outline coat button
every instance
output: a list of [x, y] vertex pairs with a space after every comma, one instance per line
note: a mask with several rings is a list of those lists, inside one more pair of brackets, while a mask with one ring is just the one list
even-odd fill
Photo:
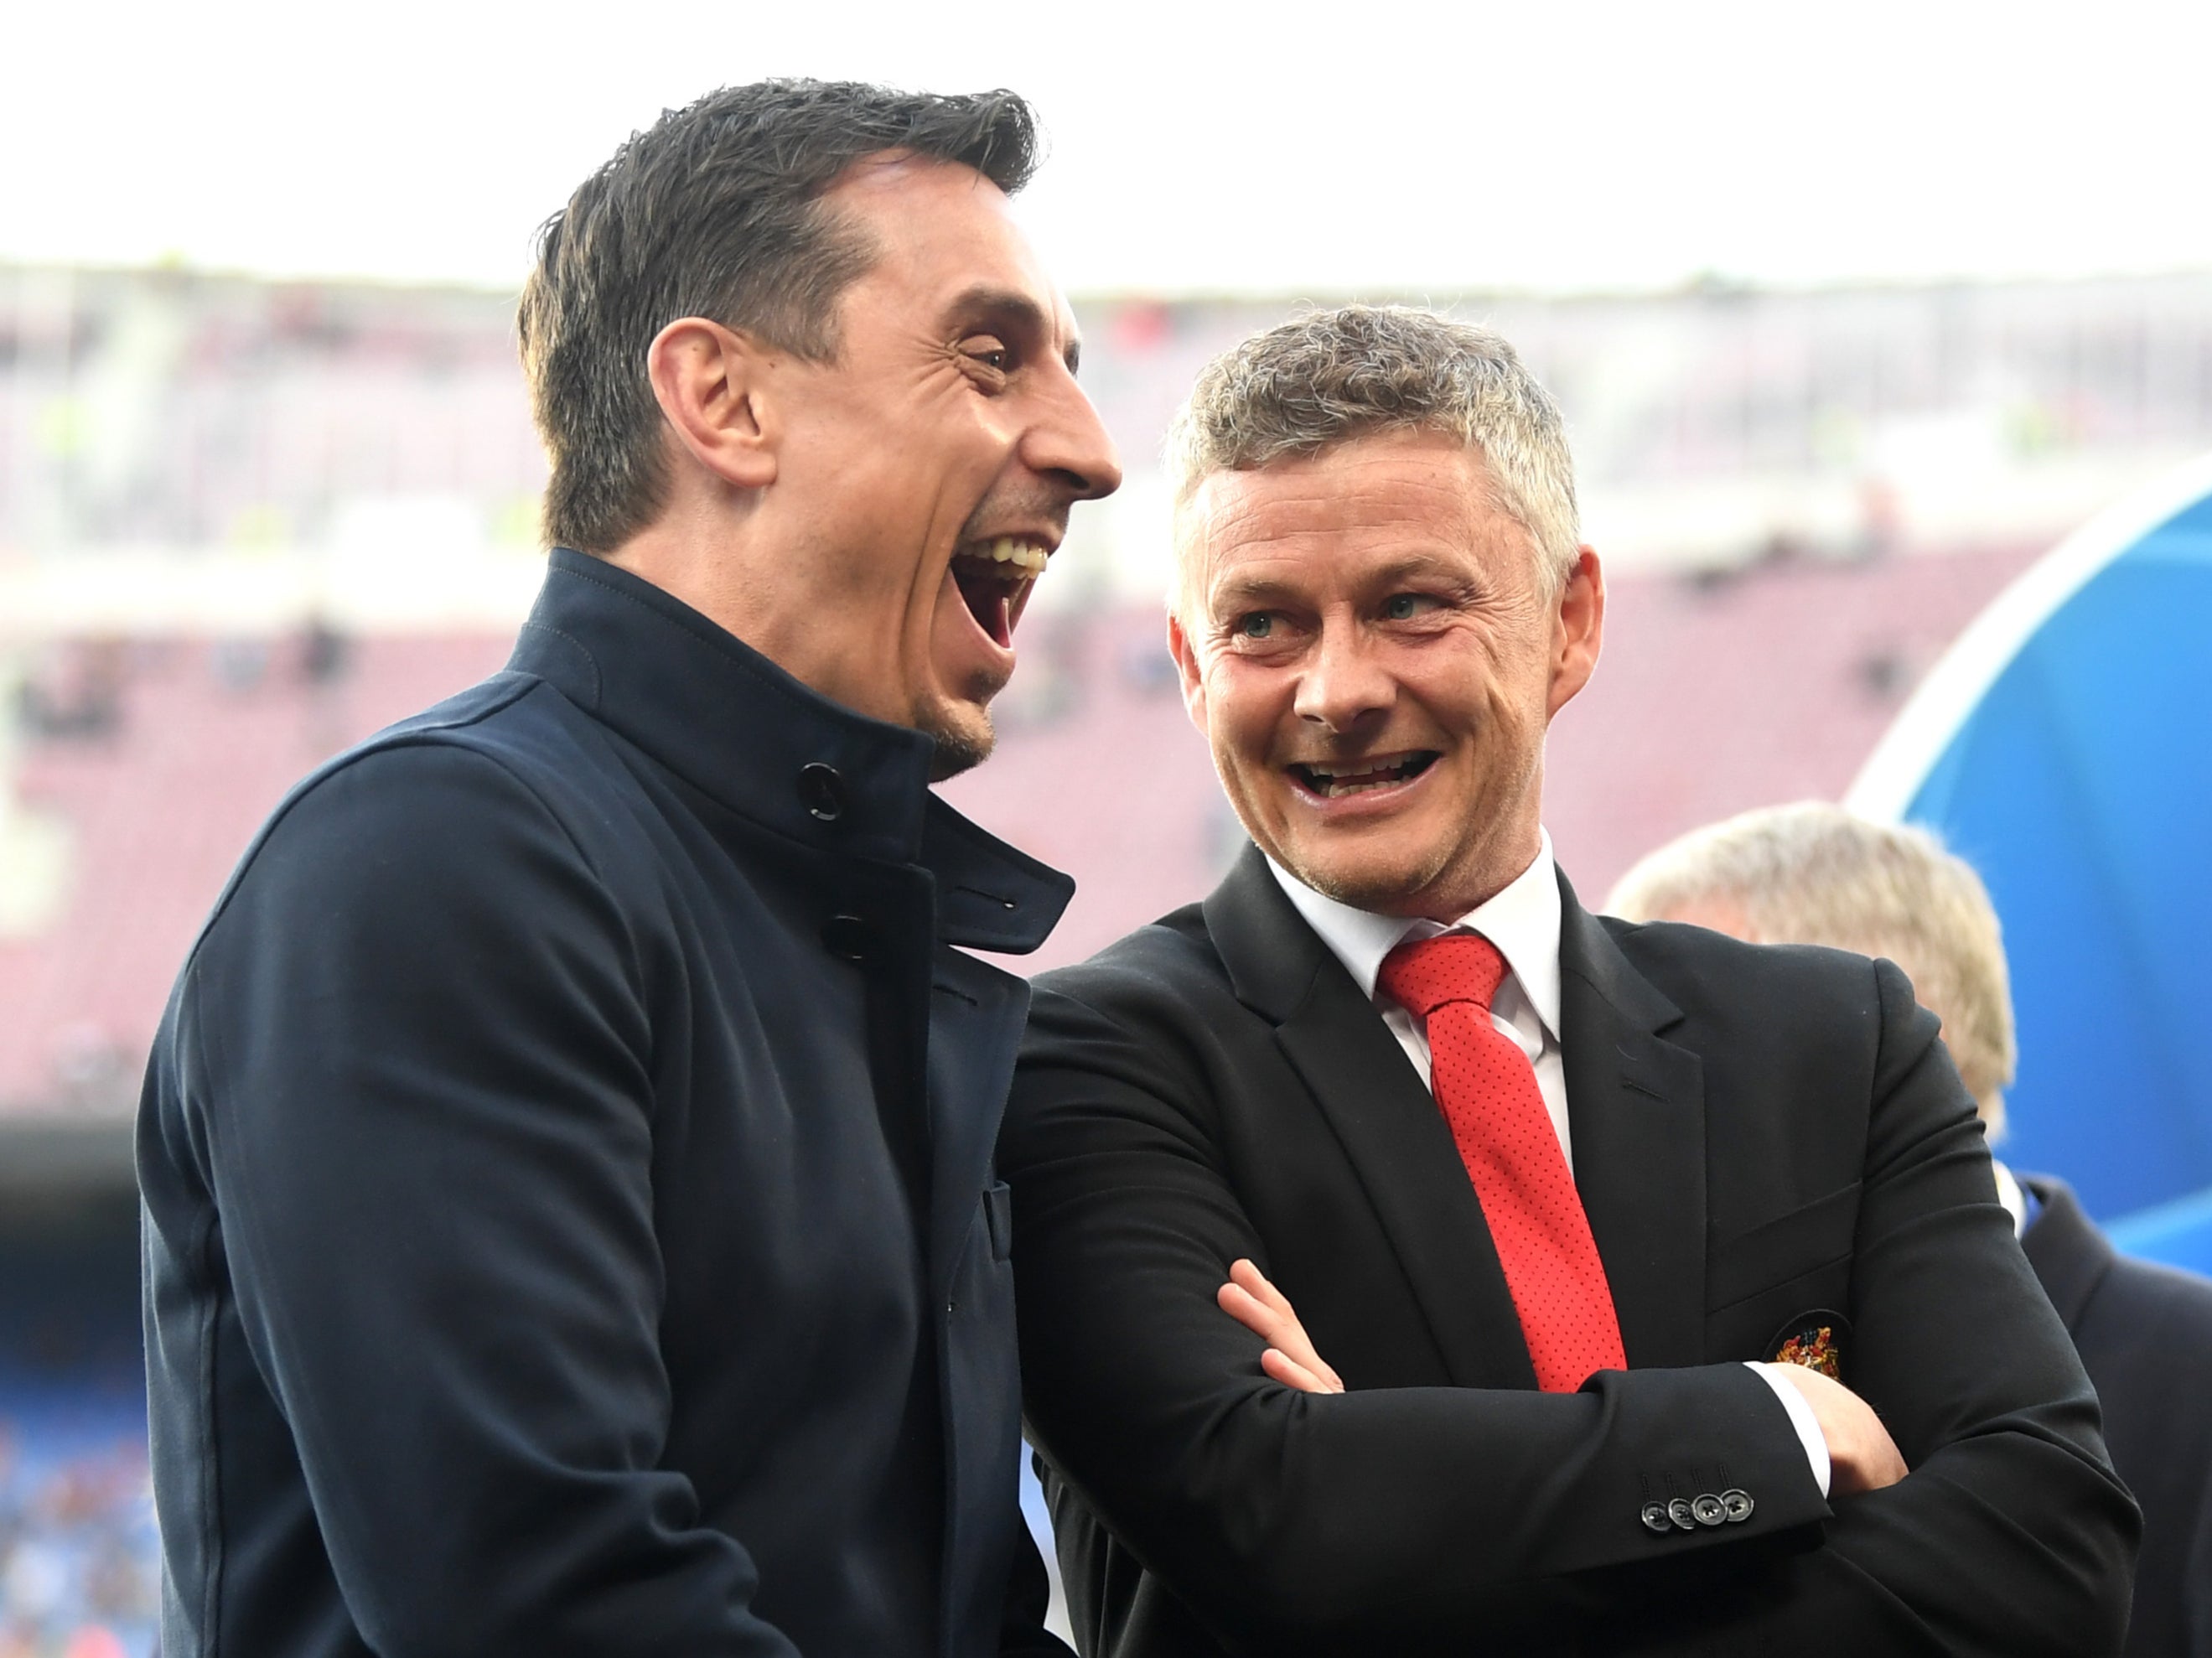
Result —
[[1699, 1526], [1711, 1527], [1723, 1524], [1727, 1517], [1726, 1509], [1720, 1497], [1707, 1492], [1692, 1499], [1691, 1506], [1693, 1517]]
[[872, 943], [872, 930], [862, 918], [850, 914], [838, 914], [823, 923], [821, 932], [822, 943], [833, 954], [850, 961], [860, 962], [866, 958]]
[[1725, 1518], [1729, 1523], [1740, 1523], [1750, 1517], [1754, 1507], [1753, 1499], [1741, 1488], [1731, 1488], [1719, 1494], [1719, 1500], [1723, 1508]]
[[1671, 1500], [1666, 1506], [1666, 1510], [1670, 1520], [1676, 1527], [1686, 1532], [1696, 1530], [1697, 1523], [1690, 1500], [1678, 1497]]
[[835, 768], [822, 762], [810, 762], [801, 768], [798, 774], [798, 793], [801, 803], [813, 817], [827, 823], [839, 820], [847, 805], [847, 793], [843, 779]]
[[1667, 1508], [1656, 1501], [1644, 1505], [1640, 1511], [1641, 1522], [1650, 1531], [1663, 1534], [1670, 1532], [1673, 1527]]

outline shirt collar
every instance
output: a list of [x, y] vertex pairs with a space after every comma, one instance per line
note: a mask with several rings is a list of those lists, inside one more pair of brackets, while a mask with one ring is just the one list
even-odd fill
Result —
[[[1540, 847], [1534, 859], [1515, 880], [1459, 920], [1454, 926], [1480, 933], [1498, 948], [1526, 999], [1554, 1042], [1559, 1038], [1561, 903], [1549, 833], [1540, 829]], [[1268, 866], [1291, 902], [1344, 966], [1364, 994], [1373, 999], [1382, 963], [1391, 949], [1407, 938], [1427, 938], [1452, 929], [1431, 920], [1377, 914], [1354, 908], [1314, 890], [1269, 857]]]

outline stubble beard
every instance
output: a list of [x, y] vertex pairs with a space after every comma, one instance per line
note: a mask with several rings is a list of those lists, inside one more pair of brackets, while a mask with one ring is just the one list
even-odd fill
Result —
[[973, 721], [963, 723], [946, 717], [941, 711], [930, 711], [917, 722], [917, 728], [931, 738], [935, 744], [930, 764], [930, 780], [933, 783], [942, 782], [974, 768], [990, 757], [995, 748], [995, 731], [987, 708], [977, 708]]

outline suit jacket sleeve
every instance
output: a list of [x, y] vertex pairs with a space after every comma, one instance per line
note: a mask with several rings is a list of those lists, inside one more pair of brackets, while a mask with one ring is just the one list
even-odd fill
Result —
[[[1597, 1626], [1613, 1607], [1656, 1592], [1638, 1568], [1663, 1556], [1675, 1585], [1702, 1578], [1685, 1556], [1741, 1553], [1798, 1543], [1800, 1528], [1827, 1514], [1788, 1416], [1765, 1383], [1740, 1363], [1603, 1375], [1575, 1395], [1431, 1387], [1309, 1396], [1268, 1382], [1257, 1364], [1263, 1344], [1218, 1309], [1214, 1296], [1234, 1258], [1267, 1259], [1209, 1129], [1211, 1090], [1167, 1020], [1140, 1031], [1070, 997], [1040, 989], [1000, 1153], [1016, 1199], [1016, 1266], [1027, 1412], [1039, 1447], [1119, 1536], [1225, 1646], [1244, 1651], [1411, 1649], [1449, 1642], [1459, 1650], [1521, 1650]], [[1727, 1530], [1657, 1539], [1636, 1519], [1644, 1501], [1704, 1490], [1660, 1483], [1698, 1467], [1764, 1493], [1752, 1521]]]
[[575, 844], [538, 799], [495, 760], [435, 744], [373, 754], [315, 784], [279, 820], [199, 949], [181, 993], [195, 1041], [185, 1058], [199, 1160], [218, 1198], [223, 1248], [252, 1355], [288, 1417], [340, 1588], [367, 1640], [384, 1655], [658, 1651], [790, 1657], [790, 1643], [749, 1610], [757, 1574], [741, 1544], [698, 1523], [696, 1497], [684, 1474], [659, 1466], [672, 1401], [657, 1340], [662, 1273], [653, 1225], [652, 1090], [642, 950]]
[[[1256, 1368], [1260, 1344], [1214, 1306], [1228, 1260], [1267, 1256], [1236, 1195], [1236, 1183], [1276, 1171], [1224, 1169], [1212, 1121], [1214, 1050], [1182, 1038], [1174, 1015], [1039, 993], [1003, 1156], [1016, 1192], [1024, 1362], [1031, 1424], [1042, 1447], [1119, 1537], [1227, 1646], [1242, 1650], [1443, 1645], [1511, 1650], [1559, 1641], [1596, 1650], [1710, 1652], [1721, 1635], [1750, 1650], [2089, 1654], [2118, 1649], [2134, 1512], [2102, 1457], [2094, 1398], [1997, 1206], [1972, 1106], [1899, 974], [1883, 967], [1863, 1011], [1880, 1022], [1853, 1272], [1857, 1333], [1849, 1381], [1882, 1412], [1914, 1473], [1890, 1492], [1822, 1503], [1784, 1410], [1741, 1363], [1601, 1374], [1575, 1395], [1436, 1388], [1304, 1396], [1267, 1382]], [[1654, 1536], [1624, 1522], [1672, 1471], [1719, 1467], [1759, 1497], [1752, 1521], [1693, 1536]]]
[[1840, 1631], [1890, 1624], [1923, 1649], [2002, 1658], [2118, 1652], [2123, 1643], [2140, 1516], [2106, 1455], [2097, 1400], [2064, 1328], [2017, 1246], [2010, 1218], [1996, 1203], [1982, 1128], [1937, 1035], [1937, 1019], [1916, 1004], [1905, 976], [1886, 961], [1872, 966], [1881, 1031], [1853, 1263], [1854, 1343], [1844, 1379], [1879, 1412], [1911, 1472], [1903, 1482], [1878, 1492], [1837, 1499], [1823, 1549], [1789, 1563], [1794, 1599], [1753, 1620], [1774, 1641], [1823, 1622]]

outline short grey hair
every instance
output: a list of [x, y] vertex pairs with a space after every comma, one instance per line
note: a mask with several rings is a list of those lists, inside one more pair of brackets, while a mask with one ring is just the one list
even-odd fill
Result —
[[1166, 461], [1177, 515], [1176, 609], [1187, 615], [1194, 578], [1181, 515], [1201, 483], [1218, 471], [1255, 470], [1287, 457], [1314, 456], [1362, 437], [1387, 432], [1431, 430], [1453, 434], [1483, 458], [1495, 505], [1527, 531], [1544, 592], [1555, 593], [1576, 565], [1580, 531], [1571, 459], [1559, 408], [1501, 334], [1414, 307], [1351, 305], [1310, 313], [1249, 337], [1206, 365], [1169, 430]]
[[1945, 1043], [1994, 1139], [2004, 1125], [2002, 1090], [2014, 1078], [2016, 1059], [2014, 1016], [2000, 923], [1984, 884], [1973, 868], [1921, 827], [1875, 824], [1827, 802], [1804, 802], [1754, 811], [1687, 834], [1643, 859], [1618, 884], [1604, 908], [1626, 920], [1662, 920], [1717, 903], [1741, 913], [1743, 935], [1754, 942], [1827, 944], [1891, 960], [1906, 972], [1921, 1002], [1942, 1018]]

